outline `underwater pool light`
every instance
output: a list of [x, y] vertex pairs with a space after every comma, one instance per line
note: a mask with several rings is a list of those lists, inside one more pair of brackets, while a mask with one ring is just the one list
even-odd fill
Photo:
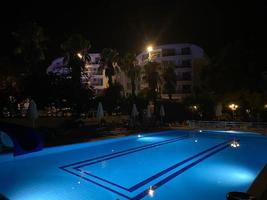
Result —
[[236, 148], [240, 147], [240, 145], [235, 139], [232, 143], [231, 141], [231, 146], [232, 148]]
[[141, 138], [143, 136], [140, 134], [138, 134], [138, 138]]
[[149, 196], [152, 197], [154, 196], [154, 192], [155, 192], [152, 186], [151, 185], [148, 191]]

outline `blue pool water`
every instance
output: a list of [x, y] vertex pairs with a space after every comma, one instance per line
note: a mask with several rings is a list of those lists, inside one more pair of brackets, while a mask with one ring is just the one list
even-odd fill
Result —
[[[167, 131], [158, 133], [145, 134], [140, 137], [136, 135], [122, 138], [44, 149], [43, 151], [16, 157], [9, 155], [0, 155], [0, 193], [12, 200], [87, 200], [122, 200], [129, 199], [136, 200], [141, 199], [170, 200], [174, 199], [193, 200], [224, 200], [228, 191], [246, 191], [257, 175], [267, 162], [267, 137], [254, 134], [237, 132], [191, 131]], [[230, 145], [234, 140], [240, 144], [239, 148], [234, 148]]]

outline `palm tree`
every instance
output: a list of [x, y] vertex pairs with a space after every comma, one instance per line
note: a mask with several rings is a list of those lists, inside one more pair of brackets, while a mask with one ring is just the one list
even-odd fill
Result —
[[171, 64], [163, 66], [163, 72], [162, 77], [164, 82], [163, 85], [163, 90], [168, 94], [170, 101], [172, 98], [172, 94], [175, 93], [176, 89], [176, 85], [177, 77], [175, 73], [175, 68], [173, 64]]
[[84, 36], [78, 34], [74, 34], [69, 37], [66, 41], [61, 44], [61, 48], [63, 49], [65, 55], [64, 57], [66, 64], [67, 62], [70, 68], [71, 66], [72, 72], [72, 78], [74, 85], [78, 88], [82, 87], [81, 86], [81, 79], [82, 71], [86, 63], [90, 61], [89, 50], [91, 46], [89, 41], [83, 37]]
[[122, 70], [130, 80], [131, 84], [132, 96], [135, 96], [136, 86], [138, 80], [140, 76], [141, 71], [141, 67], [137, 64], [136, 56], [134, 54], [128, 53], [127, 54], [123, 56], [120, 63], [120, 67]]
[[148, 62], [148, 63], [144, 65], [144, 77], [143, 77], [146, 82], [147, 82], [149, 90], [149, 96], [151, 96], [155, 101], [157, 97], [160, 92], [161, 86], [160, 88], [161, 78], [160, 76], [161, 72], [161, 66], [159, 63], [155, 62]]
[[61, 47], [63, 50], [65, 55], [64, 58], [65, 61], [71, 69], [72, 77], [71, 81], [72, 83], [68, 89], [71, 96], [69, 100], [73, 102], [76, 107], [78, 113], [82, 112], [83, 108], [87, 103], [92, 95], [91, 90], [88, 90], [82, 87], [82, 82], [81, 80], [83, 68], [85, 67], [86, 62], [90, 61], [89, 51], [90, 47], [90, 42], [81, 35], [77, 34], [74, 34], [69, 37], [66, 41], [62, 43]]
[[100, 65], [99, 70], [102, 71], [104, 70], [105, 71], [105, 75], [108, 79], [109, 88], [113, 86], [113, 76], [117, 73], [119, 69], [117, 64], [118, 62], [119, 54], [116, 50], [108, 48], [106, 48], [101, 52]]

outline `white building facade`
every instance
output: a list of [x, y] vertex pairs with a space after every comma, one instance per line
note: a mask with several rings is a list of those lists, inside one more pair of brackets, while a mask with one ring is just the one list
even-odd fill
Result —
[[[204, 53], [203, 49], [196, 45], [188, 43], [180, 43], [178, 44], [173, 44], [161, 45], [153, 47], [150, 51], [144, 51], [137, 56], [138, 64], [144, 66], [148, 61], [157, 62], [162, 64], [163, 67], [165, 63], [167, 64], [171, 64], [175, 66], [175, 72], [177, 77], [176, 92], [172, 95], [172, 99], [181, 100], [191, 94], [192, 94], [192, 90], [194, 85], [194, 70], [193, 63], [195, 59], [200, 59], [204, 57]], [[145, 87], [147, 87], [145, 83], [142, 80], [139, 85], [139, 89], [141, 90]], [[161, 96], [163, 98], [168, 98], [168, 95], [163, 93]]]
[[108, 80], [106, 76], [105, 75], [105, 70], [99, 71], [100, 63], [100, 54], [98, 53], [91, 53], [93, 54], [89, 54], [92, 62], [86, 63], [85, 68], [82, 74], [82, 80], [83, 84], [86, 84], [94, 89], [96, 95], [101, 95], [103, 92], [108, 86]]
[[[193, 88], [197, 81], [194, 80], [198, 73], [193, 66], [194, 60], [204, 58], [204, 52], [202, 48], [194, 44], [188, 43], [180, 43], [176, 44], [171, 44], [161, 45], [153, 47], [150, 51], [144, 51], [137, 55], [136, 60], [137, 58], [138, 65], [142, 67], [149, 61], [161, 63], [163, 67], [165, 63], [175, 65], [175, 73], [177, 77], [176, 92], [172, 94], [172, 98], [179, 101], [188, 96], [192, 94]], [[100, 65], [100, 53], [90, 53], [91, 62], [87, 63], [86, 64], [82, 73], [81, 81], [84, 86], [92, 88], [95, 92], [96, 95], [101, 95], [108, 86], [108, 80], [103, 69], [102, 73], [98, 70]], [[54, 60], [51, 64], [47, 69], [47, 74], [51, 73], [57, 75], [66, 77], [71, 79], [71, 67], [66, 66], [69, 63], [64, 63], [63, 57]], [[120, 83], [123, 87], [125, 96], [131, 94], [131, 83], [129, 79], [122, 70], [121, 72], [114, 76], [114, 81]], [[142, 90], [148, 86], [143, 79], [142, 81], [142, 74], [140, 78], [136, 85], [136, 94]], [[163, 98], [168, 98], [167, 94], [162, 93], [161, 96]]]
[[[108, 83], [107, 79], [104, 74], [104, 70], [103, 69], [101, 73], [99, 70], [100, 62], [100, 54], [98, 53], [93, 53], [89, 54], [91, 61], [85, 64], [84, 68], [82, 72], [81, 81], [83, 86], [85, 87], [92, 88], [95, 92], [96, 96], [102, 94], [104, 90], [108, 87]], [[47, 69], [47, 74], [52, 74], [60, 76], [63, 76], [67, 78], [71, 78], [71, 65], [69, 68], [68, 63], [64, 63], [64, 61], [63, 56], [59, 58], [55, 59]]]

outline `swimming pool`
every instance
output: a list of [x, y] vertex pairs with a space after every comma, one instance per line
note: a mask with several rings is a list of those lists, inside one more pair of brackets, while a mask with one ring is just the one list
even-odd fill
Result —
[[[186, 200], [207, 199], [225, 200], [226, 194], [230, 191], [246, 191], [257, 175], [267, 162], [267, 137], [255, 134], [237, 132], [211, 131], [167, 131], [158, 133], [153, 133], [79, 144], [44, 149], [43, 151], [16, 157], [10, 155], [0, 156], [0, 193], [12, 200], [71, 200], [75, 199], [90, 200], [158, 199], [162, 200], [182, 199]], [[241, 145], [233, 147], [233, 141]]]

